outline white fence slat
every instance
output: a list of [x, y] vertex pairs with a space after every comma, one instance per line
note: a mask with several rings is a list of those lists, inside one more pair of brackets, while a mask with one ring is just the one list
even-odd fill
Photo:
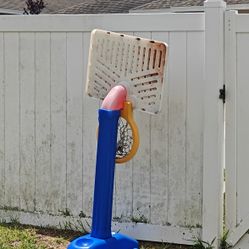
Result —
[[[202, 206], [202, 169], [203, 133], [203, 99], [202, 94], [204, 90], [204, 51], [205, 53], [204, 44], [204, 33], [199, 32], [197, 33], [189, 32], [187, 35], [187, 49], [186, 47], [187, 55], [186, 61], [187, 67], [187, 92], [186, 107], [187, 105], [186, 114], [186, 144], [185, 142], [186, 150], [186, 171], [185, 175], [186, 179], [186, 192], [185, 215], [186, 225], [199, 226], [201, 225]], [[197, 53], [200, 56], [196, 56]]]
[[[115, 194], [116, 192], [115, 199], [115, 215], [114, 220], [120, 221], [118, 220], [125, 221], [130, 220], [132, 216], [132, 200], [133, 194], [132, 196], [133, 184], [132, 163], [132, 161], [128, 161], [127, 163], [123, 164], [116, 164], [115, 175]], [[125, 32], [125, 34], [129, 35], [133, 35], [133, 33], [131, 32]]]
[[[168, 85], [168, 68], [167, 68], [162, 98], [162, 104], [161, 110], [158, 114], [151, 117], [151, 224], [159, 224], [163, 225], [167, 224], [167, 210], [168, 196], [167, 194], [168, 190], [167, 186], [169, 179], [168, 171], [169, 167], [168, 142], [169, 135], [168, 130], [168, 110], [169, 112], [168, 105], [169, 98]], [[152, 39], [162, 41], [168, 43], [169, 41], [168, 37], [168, 33], [164, 32], [152, 32]]]
[[4, 135], [5, 129], [5, 111], [4, 109], [5, 103], [4, 104], [5, 99], [5, 93], [4, 72], [4, 66], [5, 62], [4, 57], [4, 38], [3, 33], [0, 33], [0, 52], [1, 50], [0, 57], [0, 187], [1, 191], [0, 192], [0, 206], [4, 206], [5, 204], [5, 153], [5, 145], [4, 147], [5, 141], [5, 133]]
[[186, 55], [186, 32], [171, 32], [170, 37], [169, 62], [169, 114], [169, 170], [170, 178], [169, 176], [168, 219], [168, 223], [173, 224], [184, 225], [185, 215], [185, 195], [186, 181], [185, 177], [186, 169], [186, 152], [185, 148], [186, 124]]
[[36, 90], [35, 94], [36, 98], [35, 108], [36, 116], [36, 123], [35, 121], [36, 129], [36, 208], [38, 211], [51, 212], [52, 210], [51, 185], [51, 127], [50, 110], [51, 100], [50, 93], [51, 87], [50, 68], [51, 64], [50, 57], [50, 33], [36, 33], [36, 52], [35, 50], [36, 58], [35, 64], [36, 80]]
[[83, 101], [84, 87], [83, 76], [83, 59], [85, 56], [85, 51], [83, 51], [84, 42], [83, 41], [82, 33], [67, 33], [67, 208], [74, 216], [79, 215], [82, 210], [83, 202], [83, 142], [82, 138], [83, 134], [83, 125], [82, 121], [83, 117]]
[[19, 165], [19, 122], [19, 56], [19, 37], [18, 33], [4, 33], [5, 59], [5, 91], [6, 89], [5, 96], [6, 96], [5, 103], [5, 177], [5, 192], [6, 206], [11, 207], [19, 207], [20, 196], [19, 193], [20, 188], [19, 185]]
[[34, 211], [35, 207], [35, 175], [36, 173], [34, 165], [35, 165], [35, 120], [35, 111], [34, 107], [35, 97], [35, 72], [34, 68], [35, 52], [35, 37], [33, 33], [20, 33], [20, 57], [19, 61], [20, 73], [20, 208], [23, 210]]
[[66, 208], [66, 139], [66, 75], [67, 63], [66, 40], [66, 33], [52, 33], [51, 36], [51, 105], [51, 176], [52, 180], [51, 185], [51, 192], [53, 213], [65, 212]]
[[131, 219], [132, 215], [132, 188], [133, 184], [132, 165], [132, 161], [122, 164], [116, 164], [115, 175], [115, 198], [114, 202], [115, 208], [115, 213], [113, 219], [119, 221], [126, 221]]
[[225, 151], [226, 160], [225, 158], [226, 164], [226, 190], [225, 207], [226, 217], [225, 221], [227, 229], [232, 230], [236, 227], [236, 201], [233, 200], [236, 196], [236, 191], [237, 191], [235, 187], [237, 178], [237, 159], [236, 150], [237, 152], [236, 143], [237, 136], [236, 127], [236, 89], [237, 87], [235, 83], [237, 78], [236, 65], [236, 56], [237, 51], [236, 46], [236, 33], [234, 28], [235, 22], [235, 11], [226, 12], [226, 27], [225, 60], [226, 65], [225, 66], [225, 75], [226, 79], [225, 79], [227, 91], [226, 116], [226, 153]]
[[[99, 101], [95, 99], [91, 98], [84, 93], [83, 96], [83, 115], [84, 113], [83, 122], [83, 182], [83, 213], [89, 218], [92, 214], [93, 194], [95, 173], [96, 155], [97, 137], [98, 117]], [[88, 60], [88, 53], [90, 41], [90, 33], [84, 33], [83, 38], [84, 49], [83, 52], [84, 55], [83, 60], [83, 78], [84, 90], [85, 88], [86, 76], [86, 72]]]
[[[150, 221], [151, 201], [150, 197], [151, 191], [151, 166], [150, 157], [151, 143], [150, 138], [151, 118], [149, 114], [140, 112], [135, 112], [135, 118], [138, 128], [140, 136], [140, 143], [138, 151], [136, 155], [133, 160], [133, 219], [139, 222], [146, 223]], [[133, 34], [145, 38], [151, 38], [151, 32], [137, 32]]]
[[249, 170], [248, 163], [249, 148], [248, 144], [249, 138], [249, 122], [248, 99], [249, 88], [248, 79], [248, 68], [249, 48], [248, 50], [249, 34], [247, 33], [237, 33], [237, 80], [236, 113], [237, 125], [236, 129], [237, 137], [237, 180], [236, 184], [237, 192], [237, 225], [247, 218], [248, 218], [249, 200], [248, 195], [248, 191], [247, 187], [248, 183]]

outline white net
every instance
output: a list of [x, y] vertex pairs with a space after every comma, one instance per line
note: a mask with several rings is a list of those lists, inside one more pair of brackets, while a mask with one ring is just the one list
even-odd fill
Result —
[[117, 144], [116, 159], [120, 159], [123, 158], [129, 154], [132, 148], [133, 142], [133, 137], [132, 130], [129, 124], [126, 119], [125, 119], [121, 117], [119, 118], [118, 127], [118, 131]]

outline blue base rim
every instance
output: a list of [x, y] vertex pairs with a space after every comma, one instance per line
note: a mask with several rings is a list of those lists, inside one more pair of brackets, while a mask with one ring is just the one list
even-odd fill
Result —
[[80, 237], [72, 241], [67, 248], [68, 249], [139, 249], [139, 246], [137, 241], [125, 235], [118, 233], [114, 234], [113, 234], [111, 238], [105, 239], [100, 239], [92, 237], [91, 236], [90, 234], [83, 236]]

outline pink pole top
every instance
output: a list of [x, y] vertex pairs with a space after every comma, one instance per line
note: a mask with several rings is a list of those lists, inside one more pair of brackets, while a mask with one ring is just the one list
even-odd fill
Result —
[[116, 85], [118, 86], [113, 87], [107, 95], [103, 101], [102, 106], [101, 104], [101, 109], [112, 110], [122, 110], [124, 106], [124, 102], [126, 101], [127, 91], [125, 87], [121, 85]]

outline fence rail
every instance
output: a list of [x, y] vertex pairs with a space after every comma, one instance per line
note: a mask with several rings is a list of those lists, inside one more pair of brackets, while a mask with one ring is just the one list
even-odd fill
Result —
[[86, 15], [39, 15], [34, 18], [30, 16], [1, 16], [0, 31], [7, 32], [47, 32], [45, 31], [54, 32], [90, 32], [96, 28], [101, 28], [116, 31], [128, 32], [131, 31], [135, 32], [138, 31], [142, 32], [155, 31], [204, 31], [205, 27], [204, 13], [188, 14], [190, 13], [182, 14], [152, 14], [118, 14]]

